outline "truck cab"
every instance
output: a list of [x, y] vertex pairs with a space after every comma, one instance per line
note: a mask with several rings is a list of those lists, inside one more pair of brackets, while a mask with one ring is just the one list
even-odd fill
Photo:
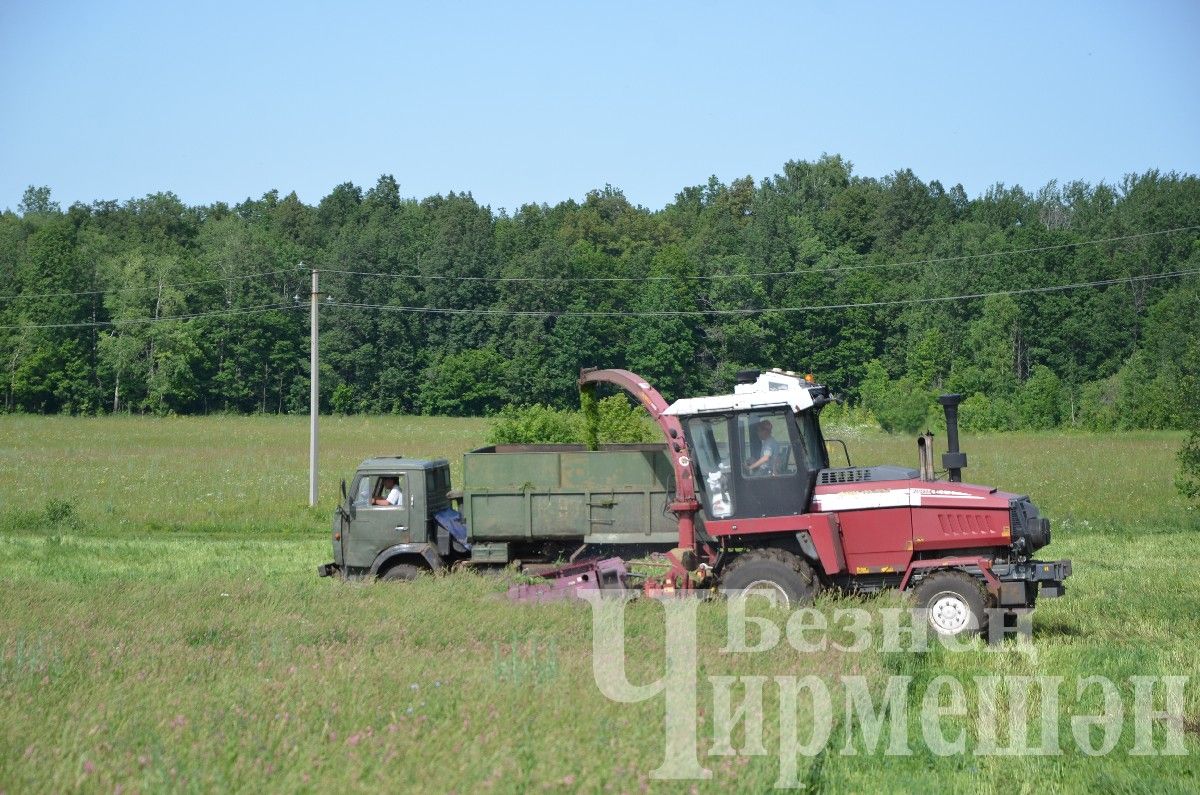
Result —
[[[415, 459], [398, 456], [368, 458], [360, 464], [348, 487], [343, 481], [342, 499], [335, 511], [332, 528], [334, 561], [318, 568], [322, 577], [340, 573], [345, 576], [386, 576], [390, 570], [400, 564], [420, 570], [437, 568], [442, 565], [442, 556], [436, 553], [440, 540], [449, 552], [449, 540], [440, 531], [435, 516], [450, 506], [450, 475], [448, 461]], [[403, 573], [416, 573], [410, 568], [405, 568]]]

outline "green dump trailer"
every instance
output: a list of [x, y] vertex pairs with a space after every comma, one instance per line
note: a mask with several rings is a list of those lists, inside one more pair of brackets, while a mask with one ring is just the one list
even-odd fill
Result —
[[674, 490], [674, 471], [662, 444], [602, 445], [594, 452], [581, 445], [499, 445], [480, 448], [464, 454], [462, 488], [452, 491], [447, 462], [393, 457], [371, 458], [362, 463], [335, 514], [333, 526], [334, 561], [319, 568], [319, 574], [409, 579], [425, 570], [437, 570], [453, 564], [504, 565], [514, 561], [537, 564], [565, 560], [584, 548], [615, 549], [627, 554], [646, 549], [671, 549], [678, 541], [678, 522], [668, 509]]

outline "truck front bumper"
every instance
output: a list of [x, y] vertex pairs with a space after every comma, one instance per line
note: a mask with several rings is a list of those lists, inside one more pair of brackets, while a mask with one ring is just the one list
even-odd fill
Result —
[[317, 573], [319, 577], [326, 577], [335, 576], [340, 574], [340, 567], [335, 563], [330, 563], [319, 565], [317, 568]]

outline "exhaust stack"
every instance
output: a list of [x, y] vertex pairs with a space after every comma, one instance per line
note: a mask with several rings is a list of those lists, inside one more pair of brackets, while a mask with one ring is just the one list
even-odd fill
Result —
[[946, 423], [947, 443], [947, 452], [942, 455], [942, 465], [948, 472], [948, 481], [953, 482], [961, 482], [961, 470], [967, 466], [967, 455], [959, 450], [958, 423], [958, 406], [962, 399], [962, 394], [945, 394], [938, 397], [938, 402], [944, 407]]
[[926, 433], [917, 437], [917, 442], [919, 458], [920, 475], [920, 479], [924, 481], [934, 481], [933, 444], [933, 434], [927, 430]]

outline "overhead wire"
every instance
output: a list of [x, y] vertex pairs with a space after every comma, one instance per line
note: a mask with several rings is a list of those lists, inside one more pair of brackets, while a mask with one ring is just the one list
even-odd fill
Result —
[[[402, 306], [325, 300], [321, 306], [393, 312], [433, 314], [551, 317], [654, 317], [767, 314], [882, 307], [981, 299], [989, 297], [1046, 293], [1200, 275], [1200, 268], [1065, 284], [944, 296], [921, 297], [880, 301], [781, 307], [643, 311], [516, 310]], [[3, 330], [106, 327], [198, 319], [207, 317], [252, 314], [275, 310], [292, 310], [307, 307], [299, 303], [279, 303], [275, 304], [165, 316], [70, 323], [0, 325]]]
[[707, 280], [804, 275], [828, 272], [837, 273], [862, 270], [873, 270], [958, 262], [999, 257], [1042, 253], [1076, 247], [1123, 242], [1144, 238], [1200, 230], [1200, 225], [1190, 225], [1170, 229], [1044, 246], [908, 261], [775, 271], [740, 273], [659, 276], [607, 276], [603, 277], [571, 276], [460, 276], [445, 274], [404, 273], [321, 268], [322, 273], [432, 281], [513, 282], [555, 282], [562, 283], [585, 282], [623, 282]]
[[1200, 268], [1059, 285], [1042, 286], [947, 296], [921, 297], [867, 302], [781, 307], [643, 311], [515, 310], [401, 306], [335, 301], [326, 302], [325, 306], [413, 313], [467, 315], [490, 315], [548, 317], [661, 317], [727, 315], [747, 315], [883, 307], [978, 299], [1006, 295], [1022, 295], [1054, 292], [1181, 277], [1191, 275], [1200, 275]]
[[204, 284], [242, 280], [294, 272], [308, 269], [292, 268], [250, 273], [227, 277], [218, 277], [182, 282], [166, 282], [143, 286], [121, 287], [103, 290], [76, 291], [72, 292], [68, 291], [49, 293], [21, 293], [6, 295], [0, 295], [0, 300], [9, 300], [58, 297], [73, 297], [93, 295], [115, 294], [130, 292], [152, 291], [172, 287], [186, 287]]
[[219, 310], [155, 317], [118, 319], [105, 321], [95, 321], [71, 323], [25, 324], [0, 325], [0, 329], [9, 330], [109, 327], [197, 319], [215, 316], [229, 316], [245, 314], [254, 314], [274, 310], [289, 310], [307, 306], [306, 304], [288, 303], [261, 305], [260, 306]]
[[[736, 315], [867, 308], [977, 299], [991, 296], [1033, 294], [1180, 277], [1200, 273], [1200, 268], [1074, 283], [948, 296], [896, 299], [881, 301], [784, 307], [642, 311], [520, 310], [406, 306], [326, 300], [325, 306], [412, 313], [557, 317], [630, 317]], [[436, 280], [509, 282], [613, 282], [735, 278], [750, 276], [781, 276], [875, 268], [885, 268], [966, 261], [1000, 256], [1030, 254], [1081, 246], [1120, 242], [1200, 229], [1200, 224], [1164, 230], [1023, 249], [1017, 249], [951, 257], [854, 266], [742, 274], [714, 274], [699, 276], [587, 277], [479, 277], [436, 274], [400, 274], [320, 268], [321, 273]], [[0, 325], [0, 329], [67, 328], [105, 327], [174, 320], [186, 320], [219, 315], [234, 315], [295, 308], [295, 304], [280, 303], [240, 309], [216, 310], [183, 315], [72, 323], [23, 324]], [[223, 277], [105, 290], [0, 296], [0, 300], [95, 295], [235, 281], [307, 270], [297, 267]]]

